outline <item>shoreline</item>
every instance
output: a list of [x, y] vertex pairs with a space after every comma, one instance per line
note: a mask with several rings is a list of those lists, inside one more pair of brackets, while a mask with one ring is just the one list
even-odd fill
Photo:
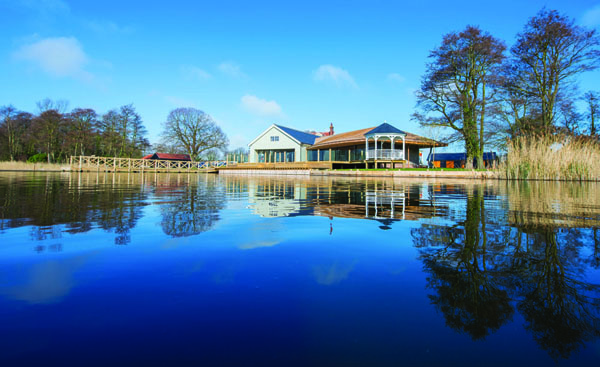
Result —
[[[282, 170], [268, 169], [226, 169], [215, 172], [180, 172], [180, 171], [168, 172], [160, 171], [156, 172], [148, 171], [144, 174], [158, 173], [197, 174], [211, 174], [257, 176], [279, 176], [350, 177], [360, 178], [361, 177], [413, 178], [420, 179], [462, 179], [512, 181], [544, 181], [567, 182], [599, 182], [600, 178], [596, 179], [575, 180], [530, 178], [526, 179], [508, 179], [502, 176], [500, 171], [483, 171], [473, 170], [469, 171], [417, 170], [392, 170], [386, 171], [368, 170], [323, 170], [301, 169], [286, 169]], [[0, 167], [0, 172], [31, 172], [76, 173], [88, 173], [84, 171], [75, 170], [68, 166], [41, 164], [33, 164], [33, 167]], [[125, 173], [127, 172], [101, 171], [98, 172], [113, 173]], [[133, 171], [129, 173], [140, 174], [145, 173]]]

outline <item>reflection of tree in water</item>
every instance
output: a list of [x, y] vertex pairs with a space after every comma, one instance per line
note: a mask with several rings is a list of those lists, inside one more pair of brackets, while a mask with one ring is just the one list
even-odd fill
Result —
[[147, 195], [143, 193], [141, 185], [100, 185], [96, 182], [82, 186], [77, 180], [67, 179], [63, 176], [44, 174], [44, 175], [0, 181], [0, 230], [32, 225], [31, 234], [33, 240], [57, 239], [61, 237], [63, 231], [74, 234], [87, 232], [95, 228], [101, 228], [110, 232], [114, 231], [117, 235], [115, 244], [127, 244], [130, 240], [129, 232], [142, 216], [142, 211]]
[[[482, 192], [476, 188], [467, 197], [466, 215], [463, 220], [455, 220], [456, 225], [440, 225], [426, 224], [412, 230], [415, 246], [419, 248], [425, 269], [429, 274], [428, 285], [435, 293], [429, 297], [437, 309], [444, 315], [447, 325], [455, 330], [468, 333], [474, 339], [482, 339], [510, 320], [514, 311], [512, 301], [525, 319], [526, 327], [540, 346], [555, 358], [566, 358], [586, 343], [600, 337], [599, 286], [587, 283], [582, 279], [586, 266], [592, 265], [589, 259], [583, 258], [581, 249], [591, 245], [597, 248], [597, 242], [588, 240], [594, 238], [594, 230], [578, 228], [559, 229], [549, 226], [524, 222], [504, 223], [496, 223], [506, 218], [505, 212], [486, 211]], [[596, 254], [592, 248], [592, 261], [595, 261]]]
[[571, 248], [572, 242], [561, 242], [562, 246], [557, 243], [558, 231], [551, 228], [539, 228], [532, 237], [532, 247], [540, 249], [530, 255], [528, 267], [521, 269], [514, 269], [520, 272], [520, 276], [527, 278], [520, 293], [520, 300], [517, 306], [519, 311], [525, 318], [527, 323], [526, 328], [532, 332], [535, 340], [555, 358], [561, 357], [566, 358], [573, 352], [588, 342], [600, 336], [600, 319], [598, 315], [599, 308], [598, 299], [592, 295], [599, 290], [598, 285], [589, 284], [577, 279], [579, 275], [576, 268], [581, 264], [574, 260], [581, 260]]
[[158, 191], [156, 196], [167, 196], [169, 200], [161, 204], [160, 209], [162, 217], [161, 224], [164, 232], [169, 235], [175, 237], [181, 237], [195, 235], [206, 231], [212, 228], [215, 223], [219, 220], [219, 211], [225, 207], [225, 194], [222, 188], [213, 180], [206, 182], [195, 182], [178, 187], [174, 192], [172, 186], [166, 195], [161, 195]]
[[590, 239], [594, 246], [593, 251], [592, 257], [591, 257], [589, 262], [592, 267], [597, 269], [600, 268], [600, 229], [598, 228], [593, 228], [592, 230], [591, 239]]
[[513, 312], [507, 292], [498, 284], [493, 276], [495, 270], [494, 265], [487, 253], [487, 236], [485, 232], [486, 223], [483, 216], [484, 202], [480, 191], [476, 190], [468, 200], [466, 220], [454, 226], [425, 226], [412, 231], [416, 245], [422, 249], [422, 257], [426, 271], [430, 273], [427, 285], [437, 293], [429, 296], [432, 302], [445, 317], [447, 325], [456, 330], [468, 333], [474, 339], [482, 339], [511, 319]]

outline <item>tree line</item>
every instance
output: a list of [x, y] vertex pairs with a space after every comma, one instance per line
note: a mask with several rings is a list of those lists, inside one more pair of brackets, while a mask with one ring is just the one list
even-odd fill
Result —
[[600, 41], [597, 32], [575, 24], [573, 20], [555, 10], [543, 9], [531, 18], [517, 36], [512, 48], [508, 49], [504, 41], [497, 38], [475, 26], [467, 26], [462, 32], [452, 32], [443, 36], [441, 45], [431, 51], [426, 71], [417, 94], [417, 109], [412, 118], [434, 135], [439, 129], [445, 135], [440, 139], [448, 143], [463, 142], [467, 155], [467, 164], [477, 161], [478, 166], [483, 167], [483, 153], [486, 145], [501, 149], [506, 146], [507, 139], [516, 139], [522, 136], [543, 136], [559, 134], [597, 142], [599, 137], [596, 122], [600, 105], [600, 92], [588, 91], [582, 94], [578, 89], [578, 78], [583, 73], [597, 69], [600, 61]]
[[113, 109], [102, 115], [89, 108], [76, 108], [67, 113], [67, 102], [47, 99], [37, 103], [38, 114], [18, 110], [12, 106], [0, 107], [0, 160], [18, 160], [57, 162], [65, 162], [70, 156], [83, 155], [90, 155], [116, 157], [139, 158], [146, 152], [153, 148], [156, 152], [188, 154], [192, 160], [216, 160], [226, 154], [229, 141], [226, 135], [209, 114], [194, 108], [178, 108], [171, 111], [163, 125], [161, 140], [152, 146], [146, 137], [147, 132], [142, 119], [132, 104]]
[[67, 113], [67, 102], [47, 99], [37, 103], [38, 114], [18, 110], [12, 106], [0, 107], [0, 160], [19, 160], [57, 162], [64, 162], [72, 155], [89, 155], [138, 158], [151, 146], [146, 136], [147, 131], [140, 116], [132, 104], [113, 109], [102, 115], [89, 108], [75, 108]]

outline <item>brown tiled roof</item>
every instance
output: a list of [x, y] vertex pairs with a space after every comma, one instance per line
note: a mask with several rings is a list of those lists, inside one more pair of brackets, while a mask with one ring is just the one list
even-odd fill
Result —
[[168, 160], [187, 161], [191, 161], [190, 156], [187, 154], [179, 154], [159, 153], [153, 153], [155, 154], [150, 154], [143, 157], [142, 159], [153, 159]]
[[189, 155], [187, 154], [178, 154], [160, 153], [155, 153], [158, 158], [158, 159], [169, 160], [174, 160], [189, 161], [191, 160]]
[[[364, 135], [375, 127], [371, 127], [369, 128], [363, 129], [337, 134], [330, 136], [320, 137], [315, 140], [315, 144], [307, 149], [319, 149], [353, 145], [364, 144], [365, 140]], [[426, 146], [434, 146], [438, 147], [443, 146], [447, 146], [447, 144], [440, 142], [407, 132], [406, 139], [407, 144]]]

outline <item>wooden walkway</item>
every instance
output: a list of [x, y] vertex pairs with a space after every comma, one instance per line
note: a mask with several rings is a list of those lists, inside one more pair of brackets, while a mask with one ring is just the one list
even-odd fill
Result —
[[88, 172], [93, 171], [116, 172], [178, 172], [201, 173], [216, 173], [221, 168], [238, 165], [234, 162], [220, 161], [203, 161], [195, 162], [145, 159], [123, 158], [88, 156], [72, 156], [70, 159], [70, 167], [72, 171]]
[[288, 162], [266, 163], [245, 163], [231, 164], [231, 161], [230, 164], [218, 168], [222, 171], [228, 170], [300, 170], [323, 169], [332, 169], [332, 162]]
[[316, 170], [331, 169], [334, 162], [298, 162], [256, 163], [239, 163], [225, 160], [215, 161], [205, 161], [193, 162], [146, 159], [123, 158], [88, 156], [72, 156], [69, 161], [70, 171], [91, 172], [163, 172], [218, 173], [218, 171], [251, 170]]

